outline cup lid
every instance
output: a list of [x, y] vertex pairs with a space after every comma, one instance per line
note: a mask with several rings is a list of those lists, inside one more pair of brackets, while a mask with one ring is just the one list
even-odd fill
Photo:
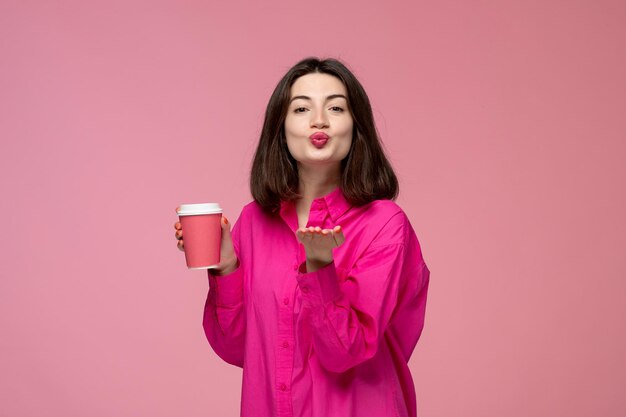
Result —
[[208, 214], [213, 214], [222, 213], [222, 209], [218, 203], [200, 203], [198, 204], [182, 204], [179, 206], [178, 213], [179, 216], [199, 215]]

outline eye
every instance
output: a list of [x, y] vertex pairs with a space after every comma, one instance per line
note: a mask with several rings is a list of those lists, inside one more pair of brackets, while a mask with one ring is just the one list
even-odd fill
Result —
[[301, 113], [307, 110], [305, 109], [307, 108], [301, 107], [297, 107], [299, 108], [295, 108], [294, 111], [296, 113]]
[[334, 106], [329, 109], [335, 112], [342, 112], [344, 111], [343, 108], [336, 106]]

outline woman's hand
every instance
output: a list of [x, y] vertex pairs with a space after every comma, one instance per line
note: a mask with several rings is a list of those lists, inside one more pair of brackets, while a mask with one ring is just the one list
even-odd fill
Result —
[[[177, 246], [179, 250], [184, 251], [184, 243], [182, 237], [183, 232], [182, 231], [182, 226], [180, 222], [176, 222], [174, 226], [176, 230], [175, 235], [175, 236], [177, 240]], [[176, 210], [178, 213], [178, 208]]]
[[332, 250], [340, 246], [344, 243], [345, 239], [341, 226], [337, 226], [332, 229], [322, 229], [318, 227], [301, 228], [297, 230], [296, 234], [299, 241], [304, 245], [306, 254], [306, 262], [307, 272], [312, 272], [329, 264], [333, 261], [333, 257]]
[[[226, 275], [236, 270], [239, 265], [238, 259], [235, 253], [232, 241], [230, 224], [225, 216], [222, 216], [221, 221], [221, 227], [222, 231], [221, 235], [221, 239], [220, 262], [217, 269], [214, 269], [212, 273], [215, 275]], [[177, 242], [178, 249], [184, 252], [183, 230], [180, 222], [176, 222], [174, 226], [176, 230], [175, 235]], [[176, 210], [178, 213], [178, 208]]]

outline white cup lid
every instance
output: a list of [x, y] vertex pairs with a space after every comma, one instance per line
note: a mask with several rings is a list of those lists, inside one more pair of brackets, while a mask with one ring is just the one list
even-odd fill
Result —
[[181, 216], [197, 215], [212, 214], [222, 213], [222, 209], [218, 203], [202, 203], [198, 204], [181, 204], [178, 211], [178, 215]]

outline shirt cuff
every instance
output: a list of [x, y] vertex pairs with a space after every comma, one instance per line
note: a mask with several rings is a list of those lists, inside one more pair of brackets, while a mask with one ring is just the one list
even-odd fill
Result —
[[297, 278], [303, 299], [307, 301], [310, 305], [322, 306], [341, 297], [341, 293], [339, 285], [339, 279], [336, 270], [334, 261], [329, 264], [313, 272], [308, 273], [304, 272], [306, 269], [306, 264], [304, 263], [300, 266]]
[[241, 264], [240, 266], [234, 271], [227, 275], [216, 276], [212, 274], [210, 269], [208, 269], [209, 291], [209, 297], [216, 306], [231, 306], [241, 303], [243, 299], [243, 268]]

